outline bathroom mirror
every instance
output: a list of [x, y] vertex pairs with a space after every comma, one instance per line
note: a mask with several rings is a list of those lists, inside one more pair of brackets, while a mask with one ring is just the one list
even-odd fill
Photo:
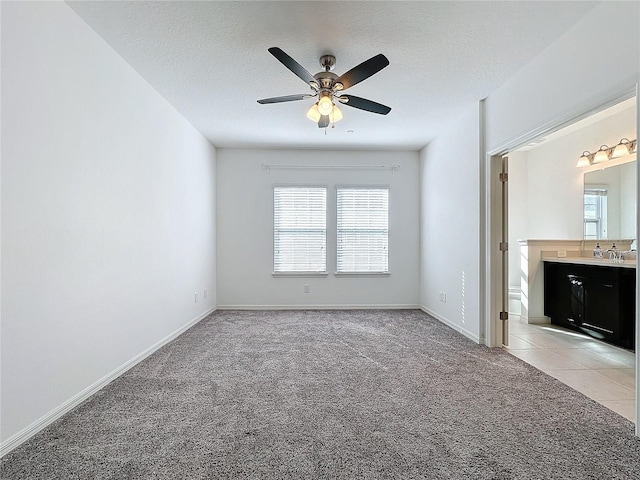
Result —
[[584, 173], [584, 239], [609, 239], [636, 238], [636, 160], [590, 171]]

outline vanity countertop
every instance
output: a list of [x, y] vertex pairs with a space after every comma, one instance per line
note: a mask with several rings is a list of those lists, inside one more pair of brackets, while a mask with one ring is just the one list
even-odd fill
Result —
[[544, 262], [567, 263], [589, 265], [594, 265], [610, 267], [636, 268], [636, 260], [625, 260], [621, 263], [616, 263], [612, 262], [608, 259], [604, 258], [601, 259], [588, 257], [555, 257], [543, 256], [541, 260]]

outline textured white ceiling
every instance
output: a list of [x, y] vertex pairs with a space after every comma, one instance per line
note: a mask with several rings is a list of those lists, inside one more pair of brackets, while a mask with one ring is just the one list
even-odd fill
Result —
[[[90, 1], [68, 1], [71, 7], [215, 146], [274, 147], [419, 149], [435, 136], [439, 126], [458, 115], [473, 102], [487, 96], [563, 34], [599, 2], [563, 1], [480, 2], [434, 1], [420, 2], [248, 1], [168, 2]], [[387, 117], [343, 106], [344, 119], [325, 131], [304, 116], [313, 100], [264, 105], [257, 104], [256, 99], [309, 92], [309, 87], [266, 51], [271, 46], [280, 47], [313, 74], [320, 71], [319, 56], [329, 52], [338, 58], [334, 72], [341, 74], [378, 53], [384, 53], [391, 65], [346, 92], [393, 107]]]

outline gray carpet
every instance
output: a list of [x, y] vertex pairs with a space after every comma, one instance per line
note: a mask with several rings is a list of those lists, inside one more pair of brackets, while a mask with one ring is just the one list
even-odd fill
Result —
[[382, 479], [640, 479], [640, 439], [634, 437], [632, 423], [505, 352], [476, 345], [420, 311], [296, 311], [278, 312], [222, 311], [213, 314], [8, 455], [2, 461], [2, 479], [12, 479], [247, 478], [258, 479], [315, 478]]

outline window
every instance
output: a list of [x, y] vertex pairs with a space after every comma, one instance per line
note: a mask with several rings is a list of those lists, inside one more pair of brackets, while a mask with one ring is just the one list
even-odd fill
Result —
[[585, 186], [584, 195], [584, 239], [607, 239], [607, 188], [603, 187]]
[[388, 273], [388, 197], [389, 189], [385, 187], [337, 187], [337, 273]]
[[274, 187], [274, 272], [311, 272], [322, 273], [326, 272], [326, 187]]

